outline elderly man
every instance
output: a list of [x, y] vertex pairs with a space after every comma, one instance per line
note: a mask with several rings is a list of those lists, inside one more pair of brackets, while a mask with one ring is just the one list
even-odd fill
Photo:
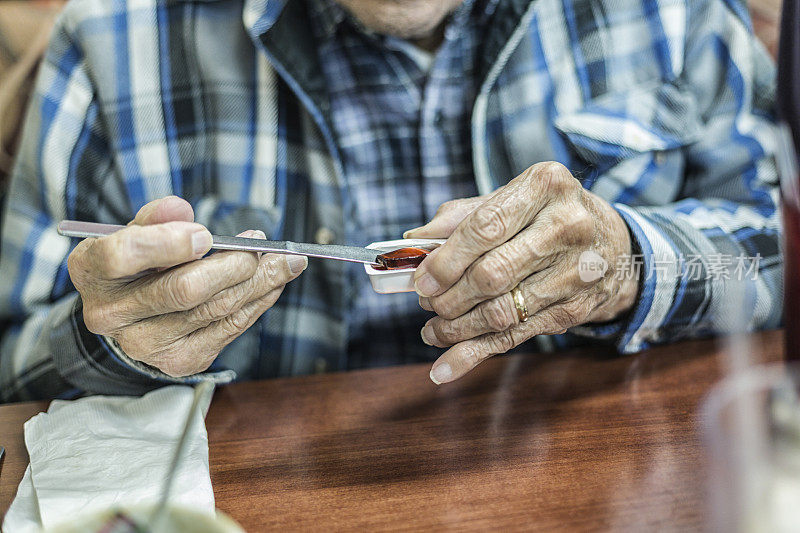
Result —
[[[435, 359], [430, 376], [436, 384], [456, 380], [484, 359], [534, 339], [524, 349], [554, 350], [589, 342], [613, 342], [622, 353], [681, 338], [779, 324], [781, 294], [773, 113], [773, 66], [751, 33], [746, 10], [737, 0], [294, 0], [72, 0], [58, 22], [38, 81], [12, 183], [2, 239], [0, 309], [5, 324], [0, 352], [0, 395], [4, 400], [97, 393], [137, 394], [165, 383], [257, 378]], [[212, 233], [235, 234], [356, 245], [406, 236], [449, 238], [416, 271], [417, 294], [377, 296], [360, 266], [287, 256], [230, 252], [208, 254]], [[131, 224], [112, 236], [72, 243], [55, 232], [60, 218]]]

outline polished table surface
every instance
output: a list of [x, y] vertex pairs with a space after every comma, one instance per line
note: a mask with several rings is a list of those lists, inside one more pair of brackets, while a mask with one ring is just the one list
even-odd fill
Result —
[[[218, 389], [207, 418], [212, 479], [217, 505], [251, 532], [267, 529], [384, 529], [409, 528], [583, 530], [698, 530], [705, 524], [704, 457], [697, 421], [697, 406], [728, 365], [723, 342], [703, 340], [678, 343], [629, 356], [615, 356], [608, 351], [594, 350], [545, 355], [514, 355], [490, 359], [461, 381], [436, 388], [428, 379], [428, 364], [237, 384]], [[0, 472], [0, 513], [7, 511], [27, 462], [22, 433], [23, 422], [48, 406], [45, 402], [0, 406], [0, 443], [8, 451]], [[782, 332], [772, 331], [751, 336], [753, 360], [769, 363], [783, 358]]]

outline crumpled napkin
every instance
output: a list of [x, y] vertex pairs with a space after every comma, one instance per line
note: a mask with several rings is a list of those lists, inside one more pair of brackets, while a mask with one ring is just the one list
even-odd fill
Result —
[[[53, 400], [47, 412], [38, 414], [25, 423], [24, 432], [30, 463], [3, 523], [2, 533], [29, 532], [51, 527], [70, 518], [120, 505], [157, 502], [193, 399], [194, 390], [187, 386], [173, 385], [151, 392], [140, 398], [95, 396], [72, 401]], [[185, 451], [176, 474], [170, 502], [214, 515], [214, 501], [208, 462], [208, 438], [203, 420], [211, 400], [212, 390], [200, 403]]]

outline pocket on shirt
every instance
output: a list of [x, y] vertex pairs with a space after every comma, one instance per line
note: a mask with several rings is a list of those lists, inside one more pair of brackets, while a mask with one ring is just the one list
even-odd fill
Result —
[[595, 176], [599, 175], [623, 161], [643, 154], [676, 151], [697, 141], [701, 135], [702, 125], [697, 109], [697, 103], [693, 94], [673, 83], [660, 83], [652, 86], [638, 87], [628, 91], [606, 94], [591, 101], [579, 110], [557, 116], [554, 122], [555, 127], [563, 136], [572, 150], [585, 164], [585, 169]]

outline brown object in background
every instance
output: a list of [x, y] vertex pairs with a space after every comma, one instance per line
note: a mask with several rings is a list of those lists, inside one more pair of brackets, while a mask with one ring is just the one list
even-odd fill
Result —
[[0, 3], [0, 194], [4, 190], [10, 173], [22, 128], [24, 116], [39, 64], [46, 48], [55, 18], [64, 4], [64, 0], [5, 0]]
[[[607, 347], [551, 354], [499, 356], [486, 361], [460, 381], [437, 387], [428, 379], [429, 364], [233, 384], [217, 391], [207, 417], [211, 474], [217, 507], [239, 522], [247, 531], [436, 529], [576, 531], [702, 531], [707, 510], [704, 450], [698, 433], [697, 406], [727, 366], [722, 341], [700, 340], [659, 347], [634, 355], [616, 356]], [[0, 406], [0, 439], [9, 452], [0, 479], [0, 514], [8, 508], [27, 464], [22, 422], [47, 406], [47, 402]], [[783, 333], [774, 331], [751, 335], [753, 363], [780, 361], [783, 353]]]

